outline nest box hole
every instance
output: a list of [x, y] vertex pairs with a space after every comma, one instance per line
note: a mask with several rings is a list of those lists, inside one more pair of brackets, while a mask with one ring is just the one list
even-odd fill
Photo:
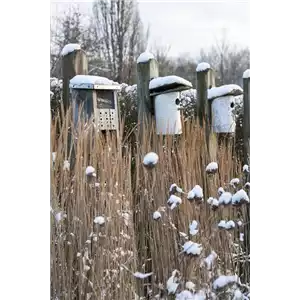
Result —
[[234, 102], [231, 102], [230, 107], [233, 108], [234, 108]]
[[179, 98], [176, 98], [175, 103], [177, 105], [181, 104], [180, 103], [180, 102]]

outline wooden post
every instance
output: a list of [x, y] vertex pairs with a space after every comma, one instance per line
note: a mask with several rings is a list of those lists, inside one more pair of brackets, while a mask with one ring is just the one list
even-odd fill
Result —
[[243, 88], [244, 92], [243, 101], [243, 133], [244, 153], [243, 157], [244, 163], [245, 164], [249, 164], [250, 158], [250, 71], [249, 69], [244, 72], [243, 77]]
[[[50, 222], [50, 216], [51, 196], [51, 169], [50, 169], [52, 161], [51, 141], [50, 126], [51, 119], [50, 116], [50, 70], [49, 59], [48, 61], [48, 266], [52, 265], [51, 264], [51, 255], [50, 257], [51, 250], [51, 246], [50, 248], [51, 243]], [[51, 279], [50, 281], [51, 275], [51, 269], [52, 268], [48, 267], [48, 298], [51, 298], [51, 290], [50, 285]], [[48, 55], [50, 55], [50, 46], [48, 49]]]
[[211, 113], [210, 104], [207, 98], [207, 90], [213, 87], [215, 87], [215, 76], [214, 71], [210, 66], [208, 63], [199, 63], [196, 70], [197, 78], [196, 86], [197, 92], [197, 100], [196, 105], [197, 115], [200, 119], [200, 124], [202, 128], [203, 124], [203, 120], [204, 120], [210, 124], [211, 124]]
[[64, 112], [66, 113], [69, 107], [70, 102], [69, 96], [70, 98], [69, 85], [69, 81], [76, 75], [87, 75], [88, 71], [88, 63], [86, 54], [82, 49], [78, 49], [71, 52], [67, 54], [62, 57], [62, 63], [63, 85], [63, 102]]
[[196, 114], [199, 119], [200, 125], [202, 128], [205, 121], [206, 136], [207, 146], [209, 150], [209, 145], [211, 129], [211, 104], [207, 98], [207, 90], [215, 86], [215, 82], [214, 73], [209, 64], [205, 62], [198, 64], [196, 71], [196, 88], [197, 92], [196, 107]]
[[152, 114], [154, 114], [154, 105], [150, 97], [149, 88], [149, 84], [150, 80], [159, 76], [158, 64], [156, 60], [152, 54], [146, 52], [141, 54], [137, 61], [137, 80], [138, 112], [138, 121], [140, 133], [142, 136], [143, 128], [145, 124], [149, 124], [149, 120]]

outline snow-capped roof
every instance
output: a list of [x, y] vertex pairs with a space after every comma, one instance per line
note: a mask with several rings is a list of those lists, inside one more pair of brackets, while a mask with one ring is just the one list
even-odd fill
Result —
[[115, 90], [120, 88], [118, 84], [117, 84], [111, 80], [105, 77], [96, 76], [90, 75], [77, 75], [71, 79], [70, 82], [69, 87], [75, 89], [98, 89]]
[[210, 89], [208, 89], [207, 94], [207, 96], [208, 100], [212, 100], [216, 98], [232, 95], [233, 96], [237, 96], [243, 94], [243, 89], [239, 86], [235, 84], [228, 84], [230, 85], [225, 85], [218, 87], [214, 87]]

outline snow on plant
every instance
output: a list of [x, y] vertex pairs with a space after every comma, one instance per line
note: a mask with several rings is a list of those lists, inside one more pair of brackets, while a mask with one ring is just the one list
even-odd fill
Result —
[[177, 184], [173, 183], [170, 187], [169, 191], [171, 195], [172, 194], [175, 194], [176, 192], [180, 193], [184, 193], [183, 192], [182, 188], [178, 187]]
[[244, 240], [244, 233], [240, 233], [240, 238], [239, 239], [242, 243]]
[[195, 242], [189, 241], [187, 241], [183, 246], [183, 251], [181, 252], [188, 254], [196, 255], [200, 255], [203, 249], [202, 245]]
[[239, 178], [234, 178], [230, 181], [230, 185], [234, 187], [236, 187], [236, 184], [237, 186], [240, 182]]
[[63, 170], [65, 171], [69, 171], [70, 169], [70, 164], [68, 160], [65, 160], [63, 164]]
[[189, 226], [189, 231], [190, 235], [194, 236], [195, 235], [198, 233], [199, 229], [197, 229], [198, 225], [198, 222], [195, 220], [193, 220]]
[[235, 224], [234, 221], [230, 220], [226, 222], [225, 220], [221, 220], [218, 224], [218, 226], [220, 229], [224, 229], [229, 230], [235, 228]]
[[157, 164], [158, 160], [159, 159], [157, 154], [153, 152], [151, 152], [147, 153], [144, 157], [143, 161], [143, 165], [148, 168], [153, 168]]
[[153, 219], [156, 220], [160, 219], [162, 216], [160, 212], [159, 211], [155, 211], [153, 214]]
[[223, 192], [219, 198], [219, 205], [227, 205], [231, 204], [232, 198], [232, 194], [229, 192]]
[[251, 172], [249, 170], [249, 166], [246, 164], [245, 164], [242, 169], [243, 171], [243, 172], [247, 173]]
[[218, 168], [218, 164], [215, 162], [211, 162], [207, 165], [206, 170], [206, 172], [209, 174], [215, 174], [217, 172]]
[[59, 212], [55, 214], [55, 218], [58, 224], [60, 222], [68, 216], [62, 211]]
[[151, 276], [152, 274], [153, 276], [153, 272], [147, 273], [136, 272], [132, 274], [137, 278], [144, 279]]
[[244, 186], [245, 189], [250, 189], [250, 182], [246, 182]]
[[203, 190], [199, 185], [195, 185], [193, 189], [190, 191], [189, 192], [187, 196], [188, 200], [193, 201], [191, 200], [195, 200], [202, 201], [203, 199]]
[[237, 205], [241, 205], [245, 203], [249, 203], [250, 201], [250, 200], [246, 192], [244, 192], [246, 191], [242, 189], [238, 191], [232, 196], [232, 205], [239, 206]]
[[216, 210], [219, 206], [219, 202], [216, 198], [210, 197], [209, 198], [207, 201], [207, 203], [211, 206], [212, 210]]
[[177, 289], [179, 285], [179, 279], [180, 274], [178, 270], [174, 270], [172, 273], [172, 275], [167, 281], [166, 285], [168, 292], [169, 296], [171, 294], [175, 294]]
[[85, 174], [86, 172], [86, 176], [91, 177], [96, 177], [95, 168], [91, 166], [88, 166], [86, 169]]
[[169, 205], [171, 209], [172, 210], [178, 206], [182, 203], [182, 199], [179, 197], [175, 195], [171, 195], [167, 202], [168, 206]]
[[215, 279], [212, 285], [213, 289], [215, 290], [224, 289], [222, 288], [226, 287], [231, 284], [239, 282], [238, 276], [237, 275], [231, 276], [224, 275], [220, 275], [217, 279]]
[[212, 265], [213, 265], [215, 261], [218, 256], [217, 256], [216, 252], [212, 251], [204, 260], [204, 261], [206, 265], [208, 270], [211, 270], [212, 269]]
[[218, 190], [218, 192], [219, 198], [225, 191], [223, 187], [219, 187]]
[[194, 293], [195, 289], [196, 286], [193, 282], [190, 281], [186, 282], [185, 287], [187, 290], [192, 291], [193, 291]]
[[96, 224], [103, 225], [105, 222], [105, 218], [102, 216], [97, 216], [96, 218], [95, 216], [94, 223]]

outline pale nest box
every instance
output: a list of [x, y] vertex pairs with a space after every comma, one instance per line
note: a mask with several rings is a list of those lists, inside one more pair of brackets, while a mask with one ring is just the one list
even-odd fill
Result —
[[104, 131], [109, 130], [118, 131], [119, 125], [119, 110], [117, 98], [117, 91], [120, 90], [120, 85], [107, 78], [103, 77], [87, 75], [77, 75], [71, 79], [69, 86], [71, 90], [71, 100], [73, 107], [74, 124], [77, 124], [79, 119], [86, 121], [94, 115], [94, 120], [97, 125], [98, 129]]
[[150, 81], [149, 86], [150, 95], [154, 102], [154, 106], [156, 125], [156, 130], [157, 134], [170, 135], [177, 135], [182, 133], [182, 125], [180, 115], [180, 92], [184, 90], [192, 89], [192, 84], [188, 81], [180, 77], [173, 75], [169, 76], [155, 78]]
[[220, 133], [234, 133], [236, 126], [234, 114], [233, 112], [236, 104], [235, 101], [235, 97], [243, 94], [243, 90], [240, 86], [233, 84], [228, 85], [224, 85], [219, 87], [214, 87], [208, 90], [207, 98], [211, 103], [211, 108], [212, 126], [213, 132]]

